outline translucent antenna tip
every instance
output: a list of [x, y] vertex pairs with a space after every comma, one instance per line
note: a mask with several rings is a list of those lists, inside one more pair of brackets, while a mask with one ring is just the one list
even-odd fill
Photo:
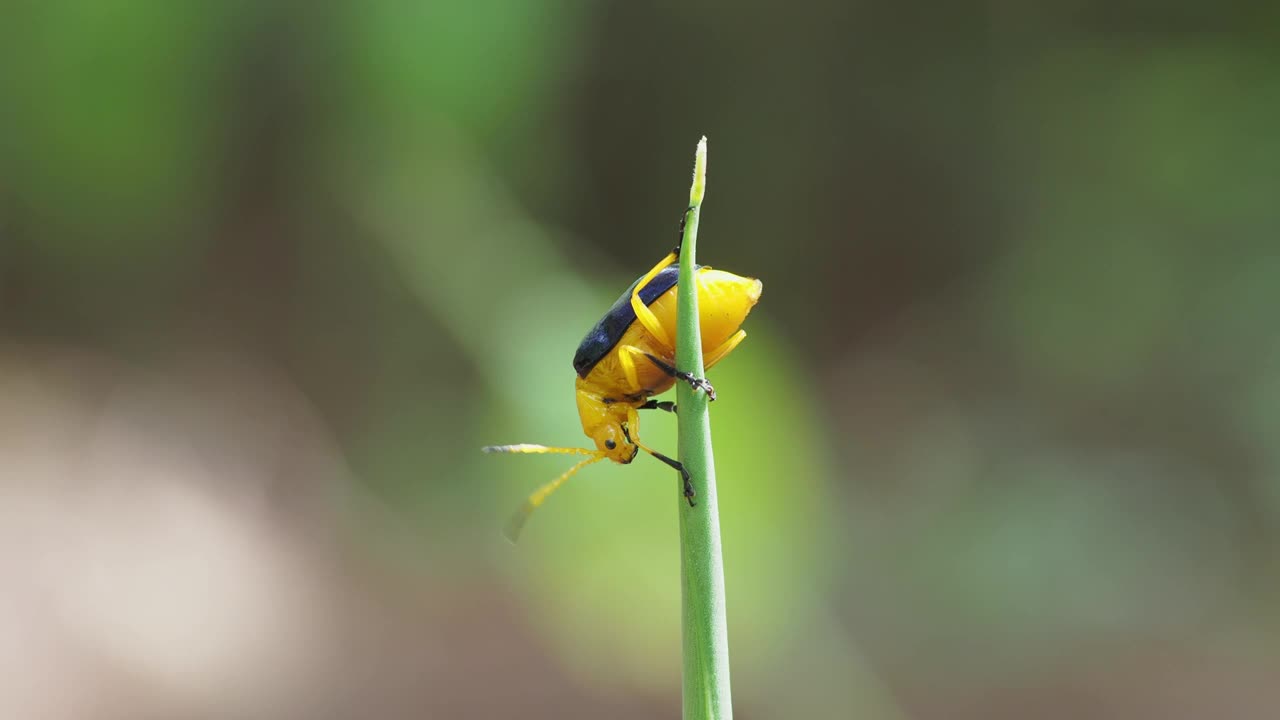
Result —
[[513, 545], [517, 544], [519, 537], [532, 510], [526, 505], [511, 516], [503, 527], [503, 536]]
[[482, 452], [487, 453], [519, 453], [538, 452], [546, 450], [545, 446], [532, 444], [514, 444], [510, 445], [486, 446], [481, 448]]

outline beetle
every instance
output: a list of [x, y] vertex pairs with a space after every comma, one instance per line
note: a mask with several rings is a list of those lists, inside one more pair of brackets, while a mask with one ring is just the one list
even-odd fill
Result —
[[[685, 496], [692, 508], [695, 495], [688, 473], [680, 462], [639, 442], [639, 410], [654, 409], [677, 412], [674, 403], [651, 400], [682, 380], [715, 400], [715, 391], [710, 382], [675, 369], [675, 336], [680, 243], [677, 247], [629, 287], [586, 334], [573, 358], [577, 407], [584, 433], [596, 443], [596, 449], [521, 444], [484, 447], [483, 452], [572, 454], [588, 456], [555, 479], [536, 490], [511, 517], [504, 532], [513, 543], [531, 513], [572, 476], [587, 465], [606, 459], [625, 465], [631, 463], [641, 450], [682, 473]], [[705, 369], [710, 369], [736, 348], [747, 335], [740, 327], [762, 293], [762, 281], [699, 265], [693, 274], [698, 287], [699, 318]]]

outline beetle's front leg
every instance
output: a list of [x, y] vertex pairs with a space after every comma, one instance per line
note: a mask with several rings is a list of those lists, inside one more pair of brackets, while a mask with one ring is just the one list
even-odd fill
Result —
[[681, 476], [684, 496], [690, 507], [695, 507], [694, 498], [696, 494], [691, 481], [691, 475], [681, 462], [648, 447], [638, 440], [638, 428], [639, 418], [635, 408], [628, 408], [628, 421], [624, 429], [627, 439], [640, 449], [666, 464], [679, 472]]

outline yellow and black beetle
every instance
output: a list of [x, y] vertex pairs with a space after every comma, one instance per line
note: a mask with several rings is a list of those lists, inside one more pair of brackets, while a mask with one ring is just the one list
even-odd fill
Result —
[[[714, 388], [704, 379], [679, 372], [675, 366], [675, 340], [679, 245], [625, 291], [581, 341], [574, 358], [577, 405], [584, 433], [596, 443], [597, 450], [524, 444], [485, 447], [484, 452], [577, 454], [589, 456], [534, 492], [508, 522], [505, 535], [514, 542], [528, 516], [579, 469], [607, 458], [621, 464], [630, 464], [640, 449], [679, 471], [684, 479], [684, 493], [692, 507], [694, 494], [688, 473], [679, 462], [640, 443], [638, 409], [658, 409], [675, 412], [675, 404], [650, 399], [672, 387], [678, 378], [705, 392], [714, 401]], [[740, 327], [762, 293], [762, 281], [699, 265], [694, 276], [698, 286], [698, 308], [705, 369], [709, 369], [731, 352], [747, 335]]]

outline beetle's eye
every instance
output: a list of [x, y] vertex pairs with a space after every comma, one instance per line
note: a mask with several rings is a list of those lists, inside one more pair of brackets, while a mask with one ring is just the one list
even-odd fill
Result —
[[606, 439], [605, 444], [607, 449], [611, 450], [616, 448], [616, 442], [612, 439]]

